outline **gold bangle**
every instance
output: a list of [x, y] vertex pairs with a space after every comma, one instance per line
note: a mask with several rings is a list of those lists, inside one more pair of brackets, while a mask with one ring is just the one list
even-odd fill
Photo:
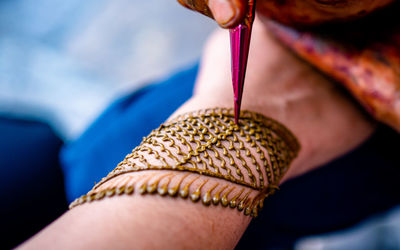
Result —
[[136, 190], [142, 194], [158, 194], [162, 196], [189, 198], [194, 202], [200, 201], [205, 205], [214, 204], [236, 208], [248, 215], [257, 216], [259, 210], [262, 206], [264, 199], [276, 189], [281, 179], [287, 171], [290, 163], [297, 156], [300, 146], [297, 140], [291, 132], [278, 122], [263, 115], [248, 111], [241, 111], [239, 125], [234, 124], [234, 114], [233, 109], [216, 108], [192, 112], [178, 116], [162, 125], [158, 129], [154, 130], [111, 172], [97, 184], [90, 192], [71, 203], [70, 208], [94, 200], [99, 200], [105, 197], [121, 194], [132, 194]]

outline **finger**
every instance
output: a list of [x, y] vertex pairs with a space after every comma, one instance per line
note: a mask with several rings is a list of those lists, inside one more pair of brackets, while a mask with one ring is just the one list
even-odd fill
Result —
[[241, 22], [244, 17], [247, 5], [248, 0], [209, 0], [208, 5], [212, 13], [214, 18], [221, 27], [226, 28], [231, 28], [237, 25]]

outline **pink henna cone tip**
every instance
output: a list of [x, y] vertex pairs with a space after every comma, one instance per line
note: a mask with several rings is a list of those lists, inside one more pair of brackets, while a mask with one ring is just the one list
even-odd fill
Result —
[[252, 26], [254, 20], [255, 10], [255, 1], [250, 0], [248, 4], [247, 16], [245, 18], [244, 22], [236, 27], [230, 30], [231, 59], [232, 80], [234, 96], [235, 124], [238, 124], [240, 113], [241, 102], [243, 93], [243, 89], [247, 65]]

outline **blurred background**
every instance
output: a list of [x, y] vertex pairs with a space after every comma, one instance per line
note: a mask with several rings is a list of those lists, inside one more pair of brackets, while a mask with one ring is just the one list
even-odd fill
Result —
[[[153, 100], [161, 93], [166, 98], [172, 96], [176, 105], [190, 95], [197, 69], [196, 65], [207, 37], [217, 26], [209, 19], [179, 6], [176, 0], [0, 0], [0, 193], [2, 221], [1, 248], [7, 249], [16, 246], [37, 232], [67, 210], [69, 201], [82, 194], [117, 164], [147, 132], [166, 118], [152, 113], [154, 109], [161, 109], [163, 115], [167, 115], [165, 100], [160, 100], [151, 106], [143, 100]], [[236, 249], [400, 249], [400, 207], [389, 212], [385, 212], [399, 205], [399, 184], [400, 172], [397, 146], [399, 135], [386, 127], [380, 127], [375, 135], [359, 148], [319, 169], [283, 184], [278, 194], [269, 198], [260, 217], [253, 221]], [[118, 100], [86, 133], [82, 134], [114, 100]], [[147, 107], [143, 112], [137, 112], [134, 102]], [[162, 82], [158, 86], [142, 90], [143, 85]], [[181, 92], [167, 89], [182, 84]]]
[[77, 137], [110, 101], [120, 95], [138, 88], [151, 81], [162, 78], [187, 65], [195, 63], [199, 56], [206, 37], [216, 26], [211, 20], [182, 7], [174, 0], [115, 0], [111, 1], [101, 0], [87, 0], [83, 1], [73, 0], [0, 0], [0, 112], [16, 116], [34, 116], [49, 122], [63, 139], [70, 140]]

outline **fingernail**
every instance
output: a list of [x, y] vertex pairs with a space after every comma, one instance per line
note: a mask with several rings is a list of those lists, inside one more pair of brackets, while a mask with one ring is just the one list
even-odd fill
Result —
[[228, 24], [236, 17], [237, 13], [236, 9], [233, 5], [229, 0], [213, 0], [215, 1], [210, 1], [210, 7], [213, 13], [215, 20], [222, 26], [224, 26]]

